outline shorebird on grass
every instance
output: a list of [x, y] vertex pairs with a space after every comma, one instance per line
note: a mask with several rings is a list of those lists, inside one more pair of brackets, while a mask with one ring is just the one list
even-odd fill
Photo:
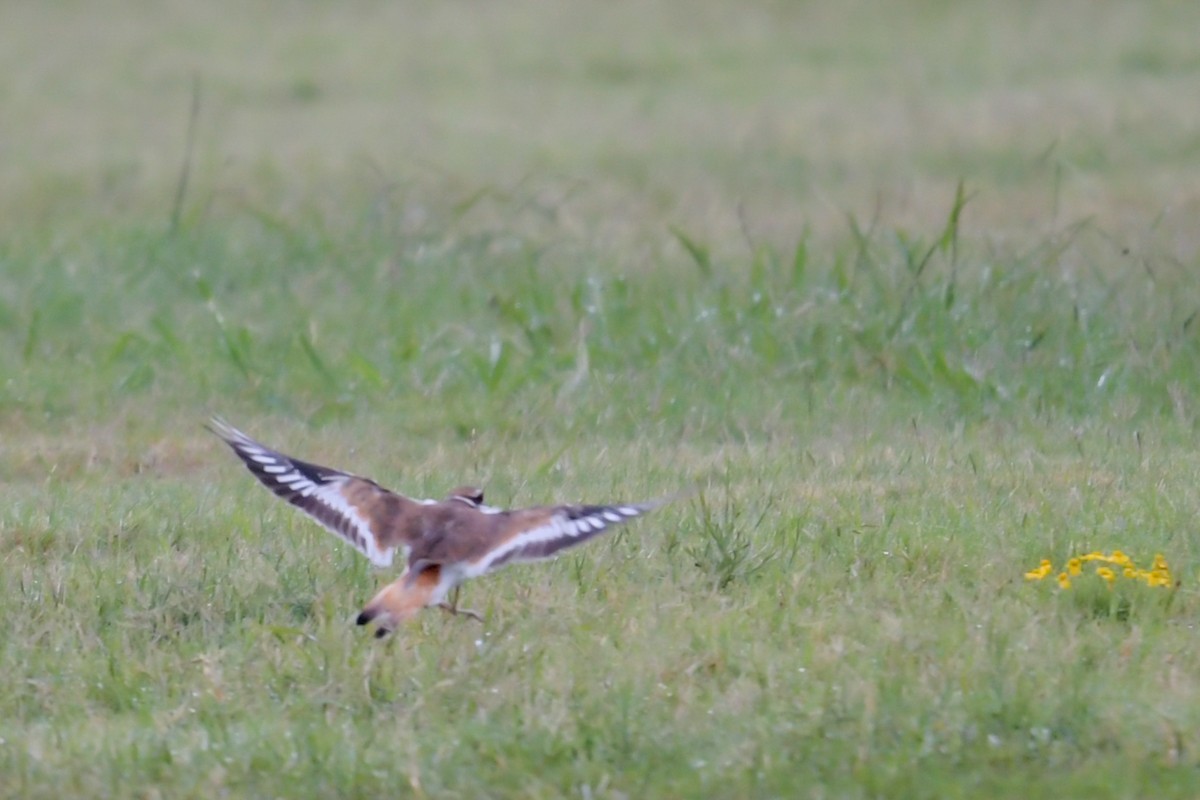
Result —
[[234, 450], [254, 476], [275, 494], [295, 506], [368, 557], [378, 567], [390, 566], [397, 551], [407, 563], [403, 573], [368, 602], [356, 620], [359, 625], [376, 622], [376, 637], [383, 637], [423, 608], [435, 606], [482, 621], [478, 612], [456, 606], [459, 584], [507, 564], [552, 558], [561, 550], [585, 542], [609, 528], [646, 513], [664, 502], [600, 505], [554, 505], [505, 510], [484, 505], [482, 490], [468, 486], [456, 488], [443, 500], [415, 500], [387, 490], [370, 479], [296, 459], [261, 444], [215, 417], [208, 427]]

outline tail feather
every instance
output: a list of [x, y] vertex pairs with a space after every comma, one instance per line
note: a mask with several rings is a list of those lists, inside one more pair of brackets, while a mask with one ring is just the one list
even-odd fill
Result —
[[411, 582], [404, 576], [387, 585], [366, 604], [355, 622], [361, 626], [375, 621], [378, 625], [376, 637], [381, 638], [391, 632], [400, 624], [417, 614], [421, 609], [430, 604], [440, 580], [440, 567], [434, 566], [424, 570]]

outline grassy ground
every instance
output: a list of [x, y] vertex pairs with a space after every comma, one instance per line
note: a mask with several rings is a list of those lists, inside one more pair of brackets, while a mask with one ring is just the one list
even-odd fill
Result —
[[[432, 3], [323, 5], [115, 3], [14, 6], [0, 35], [5, 117], [0, 165], [0, 477], [7, 495], [0, 523], [0, 796], [491, 796], [560, 797], [1192, 796], [1200, 760], [1197, 510], [1197, 183], [1200, 179], [1198, 11], [1170, 3], [957, 4], [827, 5]], [[381, 579], [363, 560], [262, 490], [200, 425], [214, 411], [285, 451], [358, 471], [422, 497], [474, 480], [499, 504], [650, 498], [695, 485], [700, 493], [547, 566], [512, 568], [468, 587], [465, 602], [487, 613], [485, 626], [432, 613], [381, 645], [350, 623]], [[1142, 563], [1164, 553], [1180, 586], [1172, 592], [1080, 575], [1069, 592], [1022, 578], [1041, 559], [1120, 547]], [[199, 86], [193, 148], [186, 146], [192, 87]], [[178, 205], [179, 168], [190, 151], [191, 172]]]

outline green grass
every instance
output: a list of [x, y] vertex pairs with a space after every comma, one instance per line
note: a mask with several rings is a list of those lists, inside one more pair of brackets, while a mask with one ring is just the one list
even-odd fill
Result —
[[[277, 5], [22, 6], [0, 37], [7, 125], [0, 221], [0, 622], [0, 797], [133, 796], [729, 797], [1192, 796], [1200, 760], [1197, 405], [1197, 284], [1194, 11], [1167, 4], [898, 4], [874, 15], [838, 5], [485, 6], [419, 2], [293, 9]], [[465, 587], [464, 603], [486, 613], [485, 626], [430, 611], [381, 645], [351, 622], [383, 578], [354, 553], [260, 488], [201, 424], [214, 413], [294, 455], [353, 470], [420, 497], [476, 481], [496, 504], [649, 499], [693, 487], [699, 492], [550, 564], [511, 568]], [[1041, 559], [1111, 548], [1170, 559], [1178, 589], [1132, 593], [1127, 608], [1083, 587], [1066, 593], [1021, 577]], [[171, 225], [194, 76], [201, 86], [192, 169], [177, 225]]]

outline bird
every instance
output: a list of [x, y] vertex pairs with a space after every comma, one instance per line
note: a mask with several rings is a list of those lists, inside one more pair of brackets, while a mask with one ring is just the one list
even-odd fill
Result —
[[641, 503], [592, 505], [564, 504], [505, 509], [484, 505], [484, 491], [472, 485], [457, 486], [440, 501], [413, 499], [390, 490], [371, 479], [288, 456], [259, 442], [215, 416], [206, 427], [232, 449], [253, 475], [271, 491], [347, 542], [378, 567], [390, 567], [398, 551], [406, 565], [400, 577], [385, 586], [365, 605], [356, 620], [358, 625], [376, 623], [375, 637], [382, 638], [429, 606], [484, 622], [479, 612], [457, 606], [460, 584], [506, 565], [554, 558], [561, 550], [583, 543], [615, 526], [630, 521], [666, 503], [670, 498]]

